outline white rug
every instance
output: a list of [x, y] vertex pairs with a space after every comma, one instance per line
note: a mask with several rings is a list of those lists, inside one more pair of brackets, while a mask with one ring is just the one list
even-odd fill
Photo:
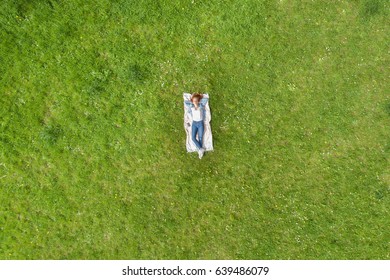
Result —
[[[208, 151], [213, 151], [212, 134], [210, 123], [211, 119], [211, 116], [209, 104], [209, 94], [203, 94], [203, 98], [201, 100], [205, 107], [206, 112], [206, 116], [204, 122], [203, 147]], [[188, 127], [187, 123], [190, 123], [187, 114], [188, 107], [190, 103], [191, 94], [187, 93], [183, 93], [184, 105], [184, 126], [186, 133], [186, 146], [187, 152], [196, 152], [197, 148], [191, 138], [192, 125], [191, 123]], [[198, 135], [197, 138], [198, 140]]]

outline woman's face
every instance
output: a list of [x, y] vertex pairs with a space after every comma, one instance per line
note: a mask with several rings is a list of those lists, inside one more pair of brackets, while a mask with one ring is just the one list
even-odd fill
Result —
[[199, 98], [195, 97], [194, 99], [193, 97], [193, 104], [197, 106], [199, 103]]

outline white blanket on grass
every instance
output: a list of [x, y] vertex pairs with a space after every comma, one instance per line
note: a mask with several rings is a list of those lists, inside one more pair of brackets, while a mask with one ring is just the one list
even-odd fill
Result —
[[[187, 93], [183, 93], [184, 105], [184, 126], [186, 133], [186, 146], [187, 152], [196, 152], [197, 148], [192, 140], [191, 134], [192, 130], [192, 126], [191, 121], [187, 113], [188, 108], [186, 104], [191, 98], [191, 94]], [[206, 114], [204, 122], [204, 126], [203, 145], [206, 151], [213, 151], [212, 134], [210, 123], [211, 119], [211, 116], [209, 104], [209, 94], [203, 94], [204, 99], [205, 101], [207, 97], [207, 103], [204, 105], [205, 107]], [[190, 125], [188, 126], [188, 122]], [[197, 138], [198, 141], [198, 135]]]

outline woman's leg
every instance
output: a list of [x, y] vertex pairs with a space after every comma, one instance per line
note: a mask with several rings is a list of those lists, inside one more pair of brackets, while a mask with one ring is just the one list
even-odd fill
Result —
[[197, 141], [196, 137], [196, 133], [197, 134], [199, 130], [198, 123], [194, 121], [193, 120], [192, 127], [192, 139], [198, 149], [202, 148], [201, 147], [201, 144]]
[[204, 125], [203, 121], [201, 121], [198, 128], [198, 133], [199, 143], [202, 148], [203, 146], [203, 141], [204, 129]]

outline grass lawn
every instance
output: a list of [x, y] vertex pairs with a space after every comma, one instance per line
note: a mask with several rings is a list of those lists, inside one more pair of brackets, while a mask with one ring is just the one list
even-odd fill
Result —
[[[390, 3], [385, 0], [298, 1], [278, 0], [203, 1], [111, 0], [2, 0], [0, 7], [0, 259], [390, 259], [390, 130], [389, 65]], [[201, 161], [195, 153], [186, 153], [182, 92], [209, 92], [215, 152], [206, 153]]]

